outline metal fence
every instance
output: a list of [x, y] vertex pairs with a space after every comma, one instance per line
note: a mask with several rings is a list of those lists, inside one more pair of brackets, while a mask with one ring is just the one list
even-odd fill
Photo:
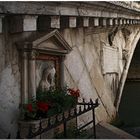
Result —
[[[74, 119], [75, 117], [76, 121], [76, 127], [78, 131], [80, 131], [86, 127], [91, 124], [93, 124], [93, 130], [92, 135], [93, 133], [93, 138], [96, 138], [96, 133], [95, 116], [95, 108], [98, 107], [99, 103], [98, 104], [98, 99], [94, 100], [96, 101], [94, 103], [90, 98], [90, 102], [86, 103], [83, 98], [83, 100], [82, 102], [78, 102], [75, 108], [70, 109], [60, 114], [54, 115], [56, 116], [50, 117], [48, 119], [48, 125], [44, 128], [42, 128], [41, 121], [40, 119], [40, 122], [39, 129], [35, 132], [32, 131], [32, 126], [30, 126], [28, 130], [28, 134], [26, 138], [30, 138], [31, 139], [37, 137], [35, 136], [40, 136], [41, 139], [41, 134], [43, 134], [43, 133], [48, 131], [62, 124], [63, 124], [63, 136], [64, 138], [68, 138], [67, 124], [69, 120]], [[77, 117], [84, 114], [85, 113], [89, 112], [87, 111], [92, 111], [92, 120], [83, 125], [84, 126], [79, 127], [77, 123]], [[20, 132], [21, 134], [20, 130], [18, 130], [17, 135], [16, 139], [17, 138], [19, 139], [21, 138], [20, 136]], [[8, 138], [10, 138], [10, 134], [9, 133]]]

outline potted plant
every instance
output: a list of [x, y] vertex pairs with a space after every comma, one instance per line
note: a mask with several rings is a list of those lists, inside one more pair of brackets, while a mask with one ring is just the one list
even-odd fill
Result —
[[[53, 118], [55, 119], [55, 114], [56, 116], [57, 114], [60, 120], [62, 119], [62, 112], [64, 112], [76, 106], [78, 97], [80, 96], [80, 92], [79, 89], [76, 90], [68, 88], [63, 88], [65, 89], [50, 89], [52, 90], [41, 92], [43, 91], [39, 90], [37, 92], [36, 99], [33, 99], [28, 102], [28, 104], [24, 104], [22, 108], [22, 121], [20, 121], [20, 127], [21, 129], [24, 123], [24, 128], [26, 128], [26, 133], [23, 137], [28, 136], [27, 129], [29, 129], [29, 126], [32, 127], [36, 132], [39, 128], [40, 123], [42, 128], [48, 127], [47, 126], [48, 122], [48, 118], [49, 116], [52, 120], [50, 121], [55, 124], [55, 120], [54, 121]], [[20, 130], [25, 133], [25, 132], [25, 130]]]

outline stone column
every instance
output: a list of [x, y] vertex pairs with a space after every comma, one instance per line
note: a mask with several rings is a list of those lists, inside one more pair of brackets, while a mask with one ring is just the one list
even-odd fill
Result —
[[22, 104], [26, 104], [28, 101], [28, 53], [26, 52], [22, 52]]
[[29, 67], [29, 76], [28, 74], [29, 78], [29, 99], [34, 98], [32, 97], [36, 98], [36, 79], [35, 81], [36, 77], [35, 79], [36, 73], [36, 66], [35, 68], [36, 62], [35, 64], [36, 60], [35, 62], [36, 53], [37, 52], [33, 51], [31, 52], [30, 52]]
[[61, 58], [60, 70], [61, 76], [60, 82], [61, 80], [61, 88], [65, 87], [64, 86], [64, 61], [65, 57], [63, 55]]

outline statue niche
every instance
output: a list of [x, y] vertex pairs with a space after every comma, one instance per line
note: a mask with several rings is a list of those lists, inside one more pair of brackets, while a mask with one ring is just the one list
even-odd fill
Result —
[[41, 79], [39, 83], [38, 89], [44, 92], [45, 91], [47, 91], [51, 89], [55, 88], [55, 77], [56, 71], [53, 65], [51, 65], [47, 68], [43, 68], [45, 69], [43, 70]]
[[23, 105], [26, 101], [27, 103], [28, 99], [36, 98], [36, 92], [39, 88], [43, 91], [47, 91], [56, 87], [63, 87], [64, 85], [64, 59], [65, 57], [72, 49], [63, 37], [59, 32], [58, 30], [55, 30], [48, 33], [46, 35], [32, 36], [25, 41], [17, 42], [16, 44], [20, 54], [21, 60], [21, 87], [22, 91], [21, 96]]

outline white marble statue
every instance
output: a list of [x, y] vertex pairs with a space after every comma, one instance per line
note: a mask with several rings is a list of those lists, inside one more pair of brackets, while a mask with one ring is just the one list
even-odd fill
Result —
[[54, 67], [53, 66], [49, 66], [49, 67], [44, 69], [42, 75], [42, 77], [39, 83], [39, 89], [43, 91], [43, 92], [46, 91], [47, 91], [55, 86], [55, 75], [56, 71]]

